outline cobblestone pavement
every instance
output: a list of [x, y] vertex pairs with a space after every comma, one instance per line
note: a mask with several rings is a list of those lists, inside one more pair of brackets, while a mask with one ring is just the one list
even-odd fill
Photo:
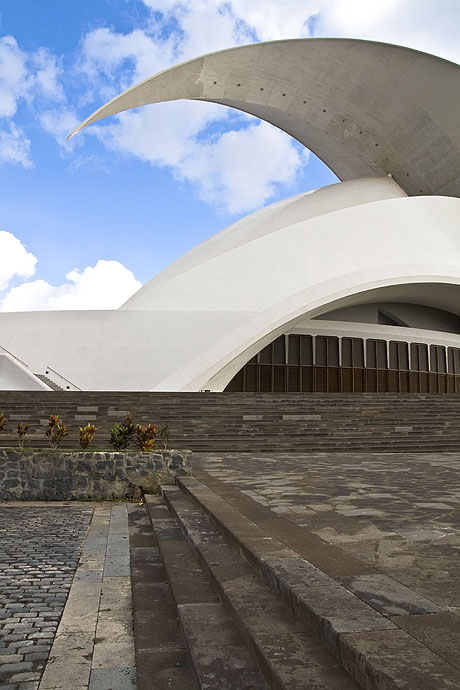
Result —
[[[460, 454], [352, 453], [316, 454], [230, 454], [195, 455], [194, 464], [256, 500], [276, 513], [294, 522], [417, 592], [429, 598], [445, 610], [460, 616]], [[360, 588], [372, 585], [363, 581], [358, 583]]]
[[35, 690], [48, 657], [80, 555], [80, 549], [94, 510], [90, 507], [10, 506], [3, 504], [0, 508], [0, 690]]

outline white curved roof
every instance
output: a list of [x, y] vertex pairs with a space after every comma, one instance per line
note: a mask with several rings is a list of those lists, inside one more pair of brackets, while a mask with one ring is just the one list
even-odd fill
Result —
[[144, 81], [115, 98], [86, 119], [75, 131], [104, 117], [145, 104], [182, 99], [210, 101], [232, 107], [254, 115], [275, 125], [300, 141], [318, 156], [343, 180], [392, 174], [397, 183], [410, 195], [429, 194], [460, 196], [460, 66], [440, 58], [399, 46], [351, 39], [324, 39], [320, 38], [258, 43], [209, 54], [171, 68]]
[[[277, 336], [314, 317], [344, 307], [381, 299], [425, 304], [460, 315], [460, 236], [458, 230], [460, 199], [439, 196], [407, 197], [390, 178], [336, 184], [327, 189], [270, 206], [262, 217], [255, 213], [216, 237], [215, 242], [191, 252], [156, 281], [151, 282], [121, 310], [105, 311], [0, 313], [1, 344], [39, 373], [49, 362], [53, 368], [83, 390], [223, 390], [237, 371], [255, 354]], [[459, 334], [403, 329], [400, 338], [460, 346]], [[368, 337], [388, 337], [389, 327], [367, 324]], [[327, 332], [352, 333], [352, 324], [331, 323]], [[312, 321], [315, 334], [328, 327], [326, 322]]]
[[[348, 181], [331, 185], [291, 197], [270, 205], [244, 217], [203, 242], [182, 256], [146, 283], [119, 308], [124, 309], [150, 309], [159, 305], [157, 288], [165, 286], [182, 274], [197, 268], [206, 271], [206, 265], [214, 259], [227, 253], [243, 248], [247, 245], [269, 235], [308, 220], [348, 208], [386, 199], [406, 197], [405, 192], [389, 177]], [[231, 280], [230, 276], [222, 276], [223, 283]]]

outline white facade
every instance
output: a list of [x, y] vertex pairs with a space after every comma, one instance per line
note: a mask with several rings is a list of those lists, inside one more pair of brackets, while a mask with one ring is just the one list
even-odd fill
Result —
[[[439, 79], [446, 85], [460, 84], [460, 68], [445, 61], [402, 48], [358, 41], [304, 39], [249, 46], [208, 56], [164, 72], [123, 94], [86, 121], [87, 125], [103, 116], [144, 103], [186, 97], [217, 101], [258, 115], [280, 126], [289, 119], [287, 130], [321, 155], [347, 181], [286, 199], [247, 216], [186, 254], [146, 284], [117, 311], [0, 313], [0, 345], [24, 362], [32, 373], [53, 371], [81, 390], [222, 391], [246, 361], [282, 333], [336, 334], [460, 347], [460, 334], [455, 330], [460, 311], [460, 170], [460, 99], [447, 94], [450, 112], [438, 92]], [[404, 149], [396, 151], [395, 118], [406, 128], [408, 117], [423, 117], [426, 125], [423, 136], [409, 139]], [[342, 69], [335, 78], [331, 68], [339, 60], [346, 65], [351, 80], [362, 85], [363, 98], [374, 96], [371, 107], [350, 97], [349, 85], [335, 93]], [[350, 131], [381, 126], [378, 141], [343, 134], [338, 144], [339, 109]], [[403, 326], [374, 323], [369, 305], [382, 304]], [[388, 111], [375, 103], [375, 94], [391, 94]], [[267, 92], [265, 100], [255, 108], [256, 84]], [[450, 142], [449, 156], [434, 145], [444, 137]], [[427, 111], [439, 136], [430, 143]], [[231, 88], [244, 89], [245, 100], [230, 97]], [[299, 107], [307, 90], [310, 95], [308, 114]], [[0, 371], [0, 389], [11, 386]], [[331, 121], [326, 122], [319, 104], [329, 110]], [[424, 195], [416, 195], [414, 185], [424, 184]], [[372, 68], [364, 69], [363, 50]], [[415, 85], [408, 89], [408, 73]], [[333, 120], [337, 128], [328, 134]]]

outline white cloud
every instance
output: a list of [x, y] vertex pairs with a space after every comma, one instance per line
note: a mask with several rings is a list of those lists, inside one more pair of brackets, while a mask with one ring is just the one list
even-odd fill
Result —
[[[183, 101], [143, 108], [136, 112], [126, 112], [89, 130], [104, 142], [111, 150], [134, 156], [153, 165], [169, 166], [176, 177], [190, 182], [196, 187], [201, 198], [233, 213], [249, 210], [271, 198], [278, 184], [290, 184], [307, 159], [299, 154], [292, 140], [266, 124], [254, 126], [252, 119], [237, 117], [225, 108], [217, 105]], [[118, 76], [115, 93], [180, 59], [250, 39], [248, 31], [241, 28], [236, 18], [223, 6], [199, 2], [188, 8], [180, 7], [180, 29], [163, 41], [138, 30], [126, 35], [99, 28], [85, 36], [82, 43], [82, 59], [79, 67], [95, 84], [100, 78], [103, 88], [115, 89], [109, 78], [115, 72]], [[210, 133], [209, 127], [222, 129], [223, 120], [229, 132], [222, 134]], [[232, 118], [238, 121], [238, 129], [232, 130]], [[274, 146], [271, 156], [267, 156], [266, 146]]]
[[26, 54], [20, 50], [15, 39], [11, 36], [5, 36], [0, 39], [0, 117], [10, 117], [14, 115], [17, 109], [17, 103], [20, 98], [25, 96], [28, 90], [26, 60]]
[[99, 28], [89, 32], [83, 37], [80, 49], [80, 56], [77, 72], [82, 75], [97, 87], [98, 98], [102, 95], [106, 98], [116, 95], [120, 91], [170, 65], [173, 58], [173, 47], [169, 39], [159, 40], [140, 29], [134, 30], [128, 34], [117, 33], [108, 28]]
[[0, 290], [6, 289], [11, 281], [15, 277], [27, 278], [34, 275], [37, 259], [32, 253], [28, 252], [22, 243], [12, 233], [5, 231], [0, 231]]
[[42, 96], [53, 101], [64, 99], [64, 94], [58, 78], [62, 71], [55, 57], [50, 52], [43, 48], [28, 53], [20, 49], [15, 38], [8, 35], [0, 38], [0, 117], [11, 117], [16, 113], [19, 101], [23, 99], [29, 101], [38, 96]]
[[116, 309], [136, 291], [141, 287], [141, 283], [136, 280], [132, 272], [120, 263], [116, 261], [99, 260], [94, 267], [86, 267], [81, 273], [75, 268], [66, 275], [67, 282], [60, 286], [53, 286], [43, 280], [37, 280], [30, 282], [26, 282], [16, 287], [11, 288], [1, 303], [1, 311], [18, 311], [60, 309]]
[[42, 47], [35, 52], [30, 54], [31, 72], [30, 81], [31, 89], [53, 101], [60, 101], [65, 99], [63, 88], [60, 79], [63, 71], [54, 55]]
[[288, 135], [262, 121], [261, 122], [237, 131], [227, 131], [210, 143], [194, 145], [182, 162], [180, 168], [181, 176], [197, 185], [202, 198], [228, 210], [232, 213], [240, 213], [261, 205], [276, 192], [276, 185], [293, 183], [299, 168], [308, 160], [308, 151], [301, 155], [293, 145]]
[[73, 148], [76, 144], [78, 140], [74, 138], [67, 142], [68, 135], [80, 122], [74, 111], [65, 108], [61, 109], [54, 109], [45, 111], [40, 114], [39, 119], [41, 126], [46, 132], [54, 137], [60, 146], [69, 149]]
[[0, 129], [0, 163], [12, 163], [19, 164], [26, 168], [31, 168], [33, 164], [30, 157], [30, 141], [26, 136], [23, 130], [15, 125], [11, 121], [7, 121], [6, 126]]
[[0, 40], [0, 164], [15, 163], [27, 168], [33, 167], [29, 151], [31, 143], [24, 130], [13, 121], [21, 101], [30, 104], [35, 100], [39, 98], [54, 102], [63, 101], [65, 97], [59, 79], [62, 71], [56, 59], [50, 52], [43, 48], [28, 53], [20, 49], [14, 37], [10, 36], [2, 36]]

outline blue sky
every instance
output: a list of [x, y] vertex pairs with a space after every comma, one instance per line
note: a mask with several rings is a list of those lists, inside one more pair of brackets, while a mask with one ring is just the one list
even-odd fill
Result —
[[459, 62], [460, 3], [456, 0], [187, 0], [82, 0], [76, 3], [53, 0], [0, 0], [0, 309], [116, 308], [139, 286], [187, 250], [250, 211], [287, 196], [336, 181], [332, 173], [295, 141], [266, 124], [216, 105], [182, 102], [162, 104], [108, 119], [65, 142], [66, 135], [91, 112], [125, 88], [173, 64], [207, 52], [254, 41], [309, 36], [346, 36], [400, 43]]

